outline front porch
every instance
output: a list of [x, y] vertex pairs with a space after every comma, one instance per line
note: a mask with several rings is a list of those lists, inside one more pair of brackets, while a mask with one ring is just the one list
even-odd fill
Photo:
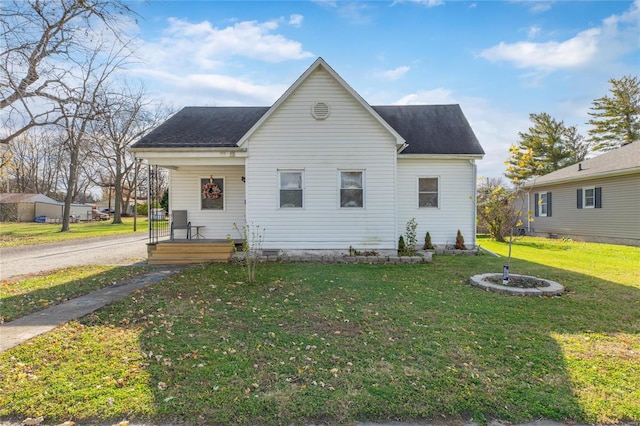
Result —
[[[178, 240], [163, 240], [148, 244], [148, 264], [152, 265], [173, 264], [223, 263], [229, 262], [233, 255], [234, 249], [229, 241], [216, 239], [182, 239]], [[236, 240], [235, 244], [239, 244]]]

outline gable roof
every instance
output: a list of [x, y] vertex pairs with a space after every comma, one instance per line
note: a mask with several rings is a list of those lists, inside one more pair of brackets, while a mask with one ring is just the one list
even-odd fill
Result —
[[526, 187], [561, 183], [594, 178], [633, 173], [640, 173], [640, 141], [634, 142], [597, 156], [558, 170], [537, 178], [524, 186]]
[[131, 146], [133, 150], [150, 149], [165, 149], [212, 148], [231, 149], [241, 147], [249, 138], [310, 75], [314, 71], [321, 67], [326, 71], [370, 113], [396, 140], [397, 146], [407, 145], [402, 154], [470, 155], [483, 156], [484, 152], [459, 105], [423, 105], [371, 106], [336, 73], [322, 58], [318, 58], [271, 107], [186, 107]]
[[309, 76], [319, 68], [323, 69], [364, 108], [396, 139], [396, 144], [402, 146], [405, 142], [401, 135], [379, 116], [365, 100], [349, 85], [320, 57], [285, 91], [285, 92], [271, 107], [238, 142], [238, 146], [242, 146], [259, 127], [298, 89]]

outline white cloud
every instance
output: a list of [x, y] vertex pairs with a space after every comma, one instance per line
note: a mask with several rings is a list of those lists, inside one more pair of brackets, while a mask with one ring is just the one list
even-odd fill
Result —
[[535, 1], [531, 3], [530, 2], [531, 6], [528, 10], [532, 13], [541, 13], [551, 9], [551, 2], [539, 1]]
[[288, 39], [281, 35], [272, 33], [280, 26], [277, 21], [260, 22], [256, 21], [244, 21], [225, 28], [215, 28], [207, 21], [192, 23], [175, 18], [169, 18], [169, 26], [165, 31], [166, 36], [162, 41], [160, 48], [173, 50], [173, 48], [183, 45], [189, 46], [188, 51], [181, 51], [185, 55], [192, 55], [196, 57], [219, 58], [230, 56], [240, 56], [270, 62], [278, 62], [291, 59], [299, 59], [311, 57], [311, 53], [303, 50], [301, 43]]
[[413, 3], [421, 5], [429, 8], [443, 5], [445, 4], [444, 0], [397, 0], [392, 3], [392, 6], [396, 4], [403, 3]]
[[303, 15], [297, 14], [291, 14], [289, 20], [289, 25], [291, 25], [295, 27], [299, 27], [301, 26], [304, 19]]
[[161, 39], [155, 41], [141, 40], [142, 45], [136, 52], [145, 67], [132, 70], [131, 74], [146, 78], [149, 90], [177, 105], [269, 105], [287, 89], [280, 84], [271, 84], [268, 74], [255, 72], [245, 59], [267, 63], [270, 68], [282, 62], [313, 57], [312, 53], [304, 50], [301, 43], [285, 37], [277, 32], [280, 25], [298, 25], [302, 23], [303, 15], [291, 15], [288, 20], [284, 18], [262, 22], [254, 21], [237, 22], [225, 27], [214, 27], [207, 21], [194, 23], [174, 18], [168, 20]]
[[[639, 48], [638, 43], [629, 42], [637, 39], [640, 28], [640, 0], [636, 0], [631, 6], [628, 11], [620, 15], [613, 15], [603, 20], [602, 25], [579, 32], [573, 37], [563, 41], [551, 41], [538, 43], [527, 41], [520, 41], [513, 43], [502, 42], [481, 52], [480, 56], [492, 62], [509, 62], [520, 68], [530, 68], [547, 72], [559, 69], [580, 68], [610, 63], [620, 55]], [[537, 27], [533, 27], [529, 32], [529, 36], [536, 35], [540, 32]]]
[[384, 78], [390, 80], [396, 80], [400, 78], [406, 74], [410, 69], [410, 67], [408, 66], [401, 66], [394, 69], [381, 72], [379, 75]]
[[505, 61], [514, 63], [517, 67], [522, 68], [532, 67], [544, 69], [570, 68], [586, 65], [594, 60], [598, 52], [599, 37], [601, 33], [600, 29], [594, 28], [580, 33], [575, 37], [563, 42], [552, 41], [543, 43], [525, 42], [519, 42], [510, 44], [501, 42], [497, 45], [483, 51], [480, 56], [491, 61]]
[[541, 28], [538, 26], [533, 26], [529, 28], [528, 33], [528, 38], [531, 39], [532, 39], [539, 35], [541, 31]]

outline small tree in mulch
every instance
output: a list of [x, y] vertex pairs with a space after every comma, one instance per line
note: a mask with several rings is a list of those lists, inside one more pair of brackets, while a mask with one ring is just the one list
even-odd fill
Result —
[[428, 232], [426, 232], [423, 248], [423, 250], [430, 250], [435, 249], [435, 248], [432, 243], [430, 233]]
[[398, 246], [398, 254], [401, 255], [401, 256], [406, 254], [407, 249], [405, 241], [403, 236], [402, 235], [399, 237]]
[[464, 243], [464, 239], [462, 235], [460, 230], [458, 230], [457, 233], [455, 245], [455, 249], [462, 250], [466, 250], [466, 247]]

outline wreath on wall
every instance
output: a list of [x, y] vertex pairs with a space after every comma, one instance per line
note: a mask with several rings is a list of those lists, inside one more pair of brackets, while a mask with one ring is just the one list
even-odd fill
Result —
[[213, 177], [211, 176], [208, 183], [204, 184], [202, 188], [202, 195], [203, 199], [219, 199], [222, 195], [222, 191], [219, 187], [218, 184], [213, 181]]

